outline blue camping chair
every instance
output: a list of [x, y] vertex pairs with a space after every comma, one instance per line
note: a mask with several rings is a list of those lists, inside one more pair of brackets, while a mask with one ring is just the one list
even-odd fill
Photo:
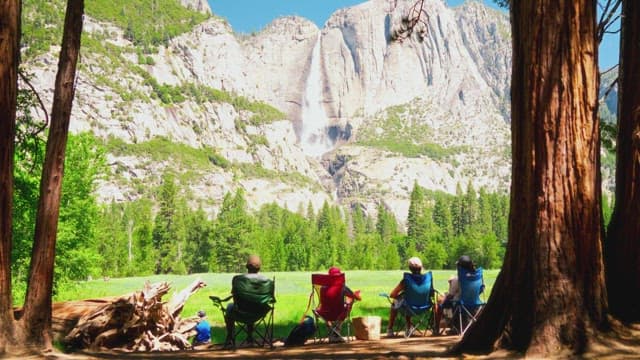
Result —
[[[407, 338], [412, 336], [415, 332], [419, 332], [425, 337], [427, 330], [431, 330], [434, 335], [438, 333], [437, 323], [435, 325], [434, 306], [435, 290], [433, 286], [433, 279], [431, 271], [422, 274], [416, 275], [406, 272], [403, 276], [404, 287], [403, 296], [404, 301], [398, 309], [398, 313], [402, 315], [401, 318], [405, 319], [405, 331], [404, 336]], [[411, 327], [406, 322], [407, 318], [411, 319]], [[392, 301], [388, 294], [379, 294], [386, 297]]]
[[461, 293], [459, 301], [454, 302], [453, 306], [453, 319], [459, 323], [455, 325], [456, 329], [462, 337], [471, 324], [476, 321], [478, 315], [486, 303], [479, 298], [483, 292], [485, 287], [483, 277], [483, 269], [479, 266], [474, 272], [460, 267], [458, 270], [458, 279]]

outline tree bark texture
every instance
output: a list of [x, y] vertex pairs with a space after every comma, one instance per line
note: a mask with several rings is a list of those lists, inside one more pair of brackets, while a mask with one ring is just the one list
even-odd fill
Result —
[[67, 4], [61, 49], [55, 85], [51, 117], [51, 125], [48, 137], [40, 189], [35, 231], [27, 293], [24, 308], [24, 315], [21, 321], [24, 339], [28, 345], [46, 349], [51, 348], [51, 302], [55, 249], [65, 154], [71, 112], [75, 89], [76, 66], [79, 54], [84, 8], [84, 0], [69, 0]]
[[640, 303], [634, 295], [640, 293], [640, 86], [640, 3], [636, 0], [622, 0], [621, 43], [619, 81], [618, 123], [615, 204], [611, 221], [609, 225], [605, 246], [607, 285], [611, 314], [623, 321], [640, 321]]
[[17, 85], [19, 56], [21, 4], [19, 0], [1, 0], [0, 5], [0, 161], [0, 357], [5, 351], [6, 346], [14, 342], [14, 329], [11, 282], [12, 215], [13, 207], [13, 184], [14, 146], [16, 123]]
[[607, 307], [601, 243], [603, 234], [599, 164], [599, 121], [597, 115], [597, 96], [598, 82], [596, 28], [596, 2], [592, 0], [523, 0], [511, 2], [513, 49], [512, 85], [512, 178], [509, 223], [509, 240], [502, 270], [478, 322], [471, 327], [454, 351], [487, 352], [499, 347], [522, 352], [529, 356], [550, 356], [562, 353], [582, 353], [587, 349], [589, 333], [605, 325]]

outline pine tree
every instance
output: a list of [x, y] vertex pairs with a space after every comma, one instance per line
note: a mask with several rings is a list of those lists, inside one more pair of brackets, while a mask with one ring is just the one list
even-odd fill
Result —
[[253, 229], [253, 222], [246, 210], [246, 203], [242, 189], [238, 189], [233, 197], [230, 193], [225, 194], [222, 205], [214, 226], [214, 242], [216, 249], [217, 270], [228, 272], [239, 272], [243, 271], [243, 262], [249, 252], [248, 248], [249, 244], [249, 236]]
[[465, 230], [477, 222], [479, 217], [479, 208], [477, 196], [476, 192], [471, 181], [469, 181], [466, 192], [463, 198], [462, 203], [461, 215], [462, 229], [463, 234]]
[[425, 202], [423, 189], [415, 182], [410, 196], [410, 202], [407, 219], [407, 233], [408, 241], [416, 245], [424, 239], [427, 231], [425, 221]]
[[455, 234], [453, 224], [453, 219], [451, 211], [451, 202], [448, 200], [451, 196], [441, 193], [437, 193], [435, 196], [435, 202], [433, 212], [433, 221], [440, 231], [440, 241], [447, 249], [453, 240]]
[[155, 251], [157, 255], [156, 262], [156, 274], [164, 274], [173, 272], [172, 266], [177, 255], [177, 249], [176, 245], [173, 241], [175, 238], [175, 221], [177, 220], [176, 207], [177, 187], [175, 183], [174, 175], [167, 171], [162, 177], [162, 181], [158, 195], [159, 211], [155, 218], [153, 233], [153, 243]]
[[212, 233], [212, 222], [208, 219], [204, 210], [200, 207], [195, 211], [189, 212], [186, 217], [186, 224], [187, 234], [185, 263], [187, 264], [187, 269], [188, 273], [205, 273], [211, 271], [210, 265], [212, 256], [214, 255]]
[[456, 192], [451, 204], [452, 223], [454, 232], [454, 236], [459, 236], [463, 234], [466, 228], [464, 203], [463, 198], [464, 194], [461, 186], [459, 183], [456, 186]]

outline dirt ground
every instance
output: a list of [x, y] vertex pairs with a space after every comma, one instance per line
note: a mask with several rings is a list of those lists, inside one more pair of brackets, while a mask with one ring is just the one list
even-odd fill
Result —
[[[107, 359], [246, 359], [409, 359], [509, 359], [523, 358], [521, 354], [500, 351], [481, 356], [475, 355], [447, 356], [445, 352], [459, 340], [459, 336], [427, 336], [423, 337], [419, 336], [407, 339], [403, 337], [387, 338], [383, 336], [380, 340], [354, 340], [350, 342], [333, 344], [308, 342], [303, 347], [285, 347], [278, 341], [273, 349], [261, 348], [239, 348], [235, 350], [223, 350], [221, 345], [213, 345], [200, 347], [194, 350], [177, 352], [153, 353], [127, 353], [111, 351], [107, 352], [81, 352], [70, 354], [57, 353], [44, 357], [48, 359], [90, 360]], [[567, 354], [559, 354], [551, 359], [596, 359], [601, 360], [640, 359], [640, 324], [629, 327], [625, 327], [623, 331], [610, 335], [600, 336], [594, 339], [589, 352], [578, 357]], [[20, 356], [8, 358], [23, 360], [42, 359], [43, 357]]]
[[276, 342], [274, 349], [264, 348], [252, 348], [240, 347], [235, 350], [223, 350], [221, 345], [201, 346], [196, 349], [189, 351], [158, 353], [87, 352], [59, 355], [50, 357], [60, 359], [190, 359], [283, 359], [417, 359], [421, 358], [438, 359], [453, 359], [442, 355], [445, 351], [457, 341], [457, 336], [428, 336], [424, 337], [414, 337], [407, 339], [400, 337], [389, 339], [383, 337], [379, 340], [359, 340], [355, 339], [346, 343], [315, 343], [312, 339], [303, 346], [295, 347], [284, 347], [282, 342]]

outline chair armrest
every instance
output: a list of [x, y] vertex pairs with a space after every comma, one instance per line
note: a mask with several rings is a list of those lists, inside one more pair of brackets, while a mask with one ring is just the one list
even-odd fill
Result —
[[209, 296], [210, 299], [215, 303], [221, 302], [225, 302], [229, 301], [232, 297], [232, 295], [229, 296], [225, 298], [221, 298], [217, 296]]
[[229, 301], [233, 296], [231, 295], [225, 298], [221, 298], [217, 296], [209, 296], [215, 306], [219, 307], [223, 312], [223, 314], [226, 309], [226, 307], [222, 304], [225, 302]]
[[379, 296], [384, 297], [390, 302], [388, 303], [392, 303], [393, 301], [393, 300], [388, 293], [379, 293]]

